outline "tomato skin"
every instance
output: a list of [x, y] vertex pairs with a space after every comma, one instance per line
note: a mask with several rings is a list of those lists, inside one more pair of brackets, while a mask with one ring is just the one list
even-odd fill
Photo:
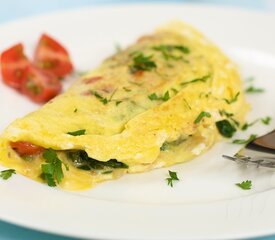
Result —
[[20, 141], [16, 142], [10, 142], [10, 145], [13, 150], [17, 152], [20, 156], [37, 155], [41, 153], [45, 150], [43, 147], [40, 147], [25, 141]]
[[22, 82], [26, 78], [28, 69], [30, 63], [29, 61], [24, 54], [24, 50], [23, 45], [20, 43], [4, 51], [1, 55], [1, 69], [3, 81], [9, 86], [16, 89], [20, 89]]
[[61, 44], [54, 39], [48, 35], [44, 34], [42, 34], [38, 43], [37, 47], [35, 51], [34, 60], [36, 66], [43, 69], [45, 71], [53, 74], [59, 78], [62, 78], [73, 71], [73, 65], [68, 52]]
[[28, 69], [27, 77], [22, 83], [21, 89], [22, 93], [29, 97], [32, 100], [37, 103], [44, 103], [48, 101], [59, 94], [62, 88], [61, 84], [57, 77], [34, 66], [30, 66]]

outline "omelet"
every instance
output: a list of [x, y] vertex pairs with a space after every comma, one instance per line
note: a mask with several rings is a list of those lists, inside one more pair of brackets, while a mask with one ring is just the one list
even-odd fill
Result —
[[[241, 81], [236, 66], [212, 43], [204, 36], [188, 24], [176, 21], [164, 25], [151, 34], [143, 36], [135, 43], [104, 60], [100, 66], [81, 77], [64, 93], [55, 98], [36, 111], [10, 124], [0, 137], [0, 161], [4, 166], [15, 169], [19, 173], [32, 179], [68, 190], [80, 190], [90, 188], [103, 181], [115, 179], [125, 174], [143, 172], [184, 162], [192, 159], [206, 151], [224, 136], [229, 137], [244, 120], [249, 107], [244, 98]], [[38, 150], [27, 154], [17, 149], [16, 143], [22, 143]]]

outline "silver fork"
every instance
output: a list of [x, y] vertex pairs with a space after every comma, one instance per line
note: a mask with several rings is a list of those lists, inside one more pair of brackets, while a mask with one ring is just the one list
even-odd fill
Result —
[[273, 131], [263, 136], [256, 139], [252, 142], [247, 145], [238, 152], [233, 156], [231, 156], [223, 155], [223, 157], [241, 164], [248, 166], [248, 165], [252, 165], [258, 167], [275, 168], [275, 130], [273, 130]]

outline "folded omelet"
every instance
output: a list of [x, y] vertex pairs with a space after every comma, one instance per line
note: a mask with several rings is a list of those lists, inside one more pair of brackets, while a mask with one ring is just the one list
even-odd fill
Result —
[[[208, 150], [220, 137], [222, 130], [217, 128], [217, 122], [230, 118], [232, 126], [244, 120], [248, 107], [244, 99], [240, 78], [235, 65], [214, 45], [200, 33], [190, 26], [179, 22], [173, 22], [156, 30], [153, 34], [143, 36], [136, 43], [108, 58], [97, 68], [79, 79], [63, 94], [52, 100], [38, 110], [20, 119], [15, 120], [3, 133], [0, 138], [0, 160], [2, 164], [32, 179], [70, 190], [77, 190], [89, 188], [100, 182], [117, 178], [127, 173], [145, 172], [157, 168], [165, 167], [192, 159]], [[30, 155], [18, 154], [12, 143], [23, 142], [42, 147], [43, 151]]]

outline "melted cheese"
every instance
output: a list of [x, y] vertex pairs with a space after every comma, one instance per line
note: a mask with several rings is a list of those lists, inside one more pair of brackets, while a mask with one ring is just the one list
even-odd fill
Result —
[[[65, 189], [74, 190], [89, 188], [99, 182], [117, 178], [126, 173], [144, 172], [152, 169], [171, 165], [189, 160], [206, 151], [220, 138], [215, 126], [215, 122], [224, 118], [218, 113], [221, 109], [234, 114], [234, 118], [239, 121], [243, 121], [248, 108], [243, 95], [241, 82], [235, 65], [214, 45], [201, 34], [188, 25], [181, 23], [172, 23], [159, 29], [155, 33], [142, 37], [135, 44], [105, 60], [100, 66], [74, 83], [68, 91], [54, 99], [37, 111], [32, 113], [21, 119], [15, 120], [3, 133], [0, 140], [0, 160], [4, 166], [13, 168], [22, 174], [33, 179], [40, 181], [41, 169], [40, 165], [45, 161], [41, 156], [32, 161], [28, 162], [19, 157], [9, 146], [9, 141], [27, 141], [36, 145], [57, 150], [62, 160], [71, 164], [63, 155], [63, 150], [85, 150], [90, 157], [100, 161], [107, 161], [113, 158], [128, 165], [130, 169], [115, 169], [111, 174], [102, 174], [81, 170], [71, 166], [69, 171], [64, 171], [65, 176], [60, 186]], [[156, 68], [132, 74], [129, 67], [133, 65], [133, 57], [140, 53], [150, 58], [156, 64]], [[155, 49], [162, 46], [183, 46], [189, 49], [189, 53], [178, 50], [171, 50], [172, 56], [168, 57], [161, 51]], [[211, 118], [205, 118], [198, 124], [193, 123], [202, 110], [211, 113]], [[154, 94], [159, 97], [164, 96], [166, 92], [170, 92], [168, 101], [161, 100], [151, 100], [148, 96]], [[72, 136], [66, 133], [86, 128], [86, 135]], [[228, 105], [224, 99], [232, 99], [239, 91], [238, 101]], [[164, 151], [160, 150], [164, 143], [168, 143], [169, 147]], [[205, 81], [194, 81], [203, 77]]]

